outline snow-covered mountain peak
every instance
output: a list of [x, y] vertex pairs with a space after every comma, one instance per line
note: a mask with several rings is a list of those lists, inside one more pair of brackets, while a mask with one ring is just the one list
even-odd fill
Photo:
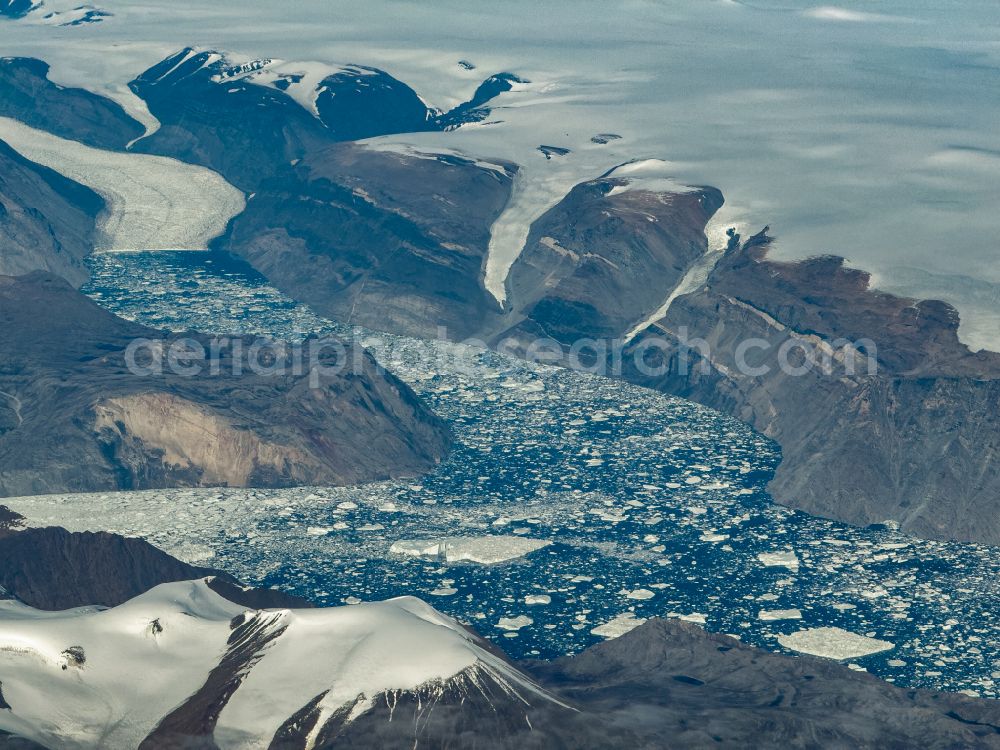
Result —
[[456, 622], [414, 597], [327, 609], [248, 610], [216, 594], [208, 579], [165, 584], [112, 609], [84, 608], [51, 614], [10, 602], [0, 606], [0, 692], [11, 709], [0, 712], [0, 728], [53, 747], [131, 747], [195, 733], [194, 716], [207, 699], [220, 707], [210, 732], [220, 747], [266, 746], [291, 719], [309, 708], [314, 733], [337, 731], [379, 704], [393, 705], [409, 697], [434, 702], [475, 694], [477, 699], [525, 707], [536, 701], [555, 701]]
[[31, 24], [68, 27], [99, 23], [113, 15], [107, 11], [91, 5], [81, 4], [76, 0], [69, 2], [62, 0], [49, 0], [34, 2], [30, 0], [1, 0], [0, 5], [0, 17], [5, 16], [16, 19], [22, 19]]

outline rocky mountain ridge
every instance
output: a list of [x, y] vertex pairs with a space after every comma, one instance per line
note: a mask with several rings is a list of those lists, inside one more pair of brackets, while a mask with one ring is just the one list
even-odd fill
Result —
[[[1000, 354], [969, 351], [957, 338], [958, 317], [953, 308], [940, 302], [908, 300], [868, 289], [868, 274], [844, 267], [841, 258], [820, 258], [794, 263], [771, 261], [765, 256], [769, 238], [763, 234], [733, 247], [718, 264], [701, 290], [678, 298], [664, 317], [635, 339], [622, 359], [633, 365], [626, 378], [709, 405], [739, 418], [780, 443], [783, 459], [769, 490], [778, 501], [815, 514], [863, 525], [892, 521], [917, 536], [999, 544], [1000, 534], [995, 512], [1000, 480], [994, 459], [1000, 449], [997, 407], [1000, 390]], [[814, 366], [798, 373], [799, 359], [789, 358], [793, 371], [781, 367], [781, 350], [790, 345], [818, 354], [828, 350], [832, 367]], [[711, 355], [692, 347], [686, 372], [678, 359], [681, 330], [687, 340], [705, 340]], [[638, 353], [658, 372], [643, 375], [634, 366]], [[751, 338], [757, 342], [739, 365], [737, 347]]]
[[53, 171], [25, 159], [0, 140], [0, 266], [0, 273], [14, 275], [40, 269], [56, 273], [76, 284], [83, 283], [88, 275], [83, 262], [94, 246], [97, 217], [104, 208], [104, 201], [95, 193]]
[[[265, 359], [248, 360], [256, 343], [251, 339], [215, 340], [201, 334], [173, 335], [140, 326], [109, 314], [56, 276], [40, 272], [20, 277], [0, 277], [0, 340], [9, 355], [0, 370], [0, 492], [7, 495], [174, 486], [286, 486], [296, 484], [350, 484], [399, 476], [412, 476], [432, 468], [447, 450], [451, 438], [445, 425], [426, 410], [408, 387], [378, 367], [369, 353], [352, 345], [310, 340], [296, 353], [284, 346], [256, 344]], [[160, 366], [172, 353], [178, 366]], [[146, 361], [155, 352], [167, 352], [166, 358]], [[212, 350], [219, 355], [213, 364], [205, 358]]]

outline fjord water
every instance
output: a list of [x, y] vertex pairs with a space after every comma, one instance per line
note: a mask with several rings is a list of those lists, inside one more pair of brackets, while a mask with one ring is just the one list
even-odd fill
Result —
[[[851, 662], [900, 684], [1000, 695], [1000, 624], [996, 620], [1000, 558], [993, 548], [916, 540], [884, 526], [858, 529], [771, 505], [765, 486], [780, 458], [774, 444], [739, 423], [698, 405], [612, 380], [527, 363], [443, 342], [424, 343], [336, 326], [281, 295], [241, 262], [219, 254], [158, 252], [93, 257], [90, 295], [109, 310], [157, 327], [293, 339], [314, 331], [358, 337], [451, 424], [456, 436], [454, 452], [435, 472], [419, 480], [391, 481], [357, 487], [272, 490], [188, 489], [14, 499], [10, 504], [36, 523], [58, 523], [75, 530], [103, 528], [141, 536], [186, 559], [229, 570], [249, 582], [280, 587], [328, 605], [414, 594], [471, 623], [515, 657], [553, 657], [585, 648], [613, 628], [652, 616], [681, 616], [771, 650], [783, 650], [777, 638], [805, 629], [831, 626], [894, 644], [894, 648]], [[456, 564], [389, 552], [394, 541], [501, 536], [489, 553], [504, 557], [504, 539], [534, 539], [550, 544], [518, 558], [516, 543], [506, 542], [513, 559], [501, 564]]]

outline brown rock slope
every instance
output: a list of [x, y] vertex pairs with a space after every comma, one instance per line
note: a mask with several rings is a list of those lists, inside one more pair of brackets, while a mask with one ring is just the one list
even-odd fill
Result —
[[625, 182], [612, 176], [577, 185], [567, 196], [532, 225], [525, 248], [512, 266], [508, 279], [511, 313], [504, 322], [510, 328], [501, 335], [528, 338], [545, 335], [570, 346], [581, 337], [614, 338], [626, 333], [636, 322], [652, 314], [695, 262], [708, 250], [703, 227], [723, 203], [720, 192], [710, 187], [682, 193], [660, 193], [643, 190], [613, 191]]
[[[139, 374], [128, 365], [127, 348], [136, 338], [156, 341], [168, 351], [178, 338], [112, 316], [52, 274], [37, 273], [22, 277], [0, 277], [0, 341], [6, 355], [0, 371], [0, 493], [7, 495], [173, 486], [285, 486], [299, 484], [349, 484], [398, 476], [411, 476], [432, 468], [448, 448], [449, 436], [446, 427], [423, 407], [409, 388], [379, 368], [368, 352], [345, 345], [341, 353], [312, 341], [299, 359], [278, 353], [277, 366], [254, 373], [249, 366], [250, 339], [223, 342], [217, 375], [195, 357], [182, 360], [182, 366], [200, 368], [196, 376], [165, 366], [162, 374]], [[206, 336], [190, 336], [207, 351], [212, 343]], [[347, 366], [336, 371], [332, 357], [346, 356]], [[323, 366], [313, 374], [309, 368], [313, 355]], [[140, 351], [136, 363], [148, 364]]]

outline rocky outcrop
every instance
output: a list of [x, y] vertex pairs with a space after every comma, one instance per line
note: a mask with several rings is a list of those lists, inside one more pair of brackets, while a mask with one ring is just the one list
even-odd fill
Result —
[[144, 541], [102, 532], [71, 533], [60, 527], [26, 529], [0, 538], [0, 584], [9, 596], [38, 609], [59, 610], [88, 605], [115, 606], [161, 583], [203, 577], [215, 572], [182, 563]]
[[[812, 513], [863, 525], [895, 520], [905, 531], [924, 537], [1000, 544], [1000, 526], [995, 509], [1000, 490], [1000, 419], [1000, 354], [970, 352], [957, 338], [958, 315], [942, 302], [911, 300], [869, 290], [867, 273], [844, 267], [840, 258], [819, 258], [797, 263], [782, 263], [766, 259], [767, 236], [761, 235], [728, 252], [700, 291], [678, 298], [664, 317], [634, 341], [623, 357], [629, 379], [709, 405], [736, 416], [779, 443], [783, 460], [769, 489], [778, 501]], [[637, 356], [648, 364], [643, 373], [636, 366]], [[686, 368], [679, 353], [688, 351]]]
[[[679, 620], [651, 620], [622, 637], [595, 646], [575, 656], [529, 666], [528, 673], [581, 709], [580, 717], [601, 716], [598, 734], [584, 733], [581, 747], [765, 748], [850, 747], [908, 748], [1000, 747], [1000, 704], [957, 695], [899, 688], [830, 660], [772, 654]], [[534, 726], [547, 726], [538, 717], [532, 716]]]
[[94, 246], [97, 218], [104, 207], [104, 200], [91, 190], [69, 180], [55, 172], [25, 159], [0, 140], [0, 258], [0, 274], [16, 275], [35, 270], [51, 271], [79, 285], [88, 277], [82, 261]]
[[247, 589], [227, 574], [211, 569], [193, 566], [176, 559], [143, 540], [105, 532], [70, 532], [60, 527], [24, 528], [24, 518], [0, 505], [0, 587], [6, 595], [34, 608], [53, 611], [93, 605], [109, 607], [116, 606], [162, 583], [212, 576], [209, 586], [231, 601], [256, 608], [275, 607], [312, 607], [307, 600], [270, 589]]
[[129, 85], [146, 102], [150, 111], [162, 124], [157, 131], [134, 145], [135, 151], [169, 156], [218, 171], [231, 183], [244, 190], [252, 190], [277, 168], [328, 142], [323, 124], [291, 97], [277, 89], [253, 85], [244, 86], [217, 82], [214, 77], [224, 75], [231, 65], [218, 54], [185, 49], [143, 73]]
[[[381, 369], [367, 352], [351, 345], [312, 340], [299, 349], [242, 339], [215, 340], [197, 334], [180, 339], [112, 316], [54, 276], [38, 273], [22, 277], [0, 277], [0, 341], [8, 355], [0, 369], [0, 492], [7, 495], [173, 486], [286, 486], [298, 484], [349, 484], [398, 476], [411, 476], [432, 468], [448, 448], [448, 429], [424, 408], [409, 388]], [[178, 357], [175, 367], [167, 366], [171, 350]], [[137, 340], [144, 342], [136, 350], [127, 348]]]
[[145, 127], [129, 116], [118, 103], [83, 89], [59, 86], [48, 79], [49, 65], [43, 61], [31, 58], [10, 57], [0, 59], [0, 115], [16, 119], [32, 127], [97, 148], [122, 151], [130, 142], [144, 135]]
[[654, 312], [666, 297], [665, 291], [676, 287], [690, 267], [708, 251], [703, 228], [722, 204], [722, 195], [712, 187], [674, 194], [627, 188], [622, 179], [610, 177], [580, 184], [532, 225], [525, 248], [512, 266], [507, 282], [511, 312], [507, 324], [511, 327], [497, 338], [521, 335], [527, 338], [546, 336], [569, 346], [583, 337], [610, 338], [621, 336], [639, 321]]
[[507, 202], [515, 169], [511, 165], [481, 166], [464, 159], [443, 156], [423, 158], [373, 150], [357, 144], [339, 144], [317, 152], [264, 182], [216, 246], [244, 257], [279, 288], [340, 322], [434, 339], [443, 325], [451, 336], [462, 339], [495, 325], [501, 309], [482, 284], [491, 225]]

